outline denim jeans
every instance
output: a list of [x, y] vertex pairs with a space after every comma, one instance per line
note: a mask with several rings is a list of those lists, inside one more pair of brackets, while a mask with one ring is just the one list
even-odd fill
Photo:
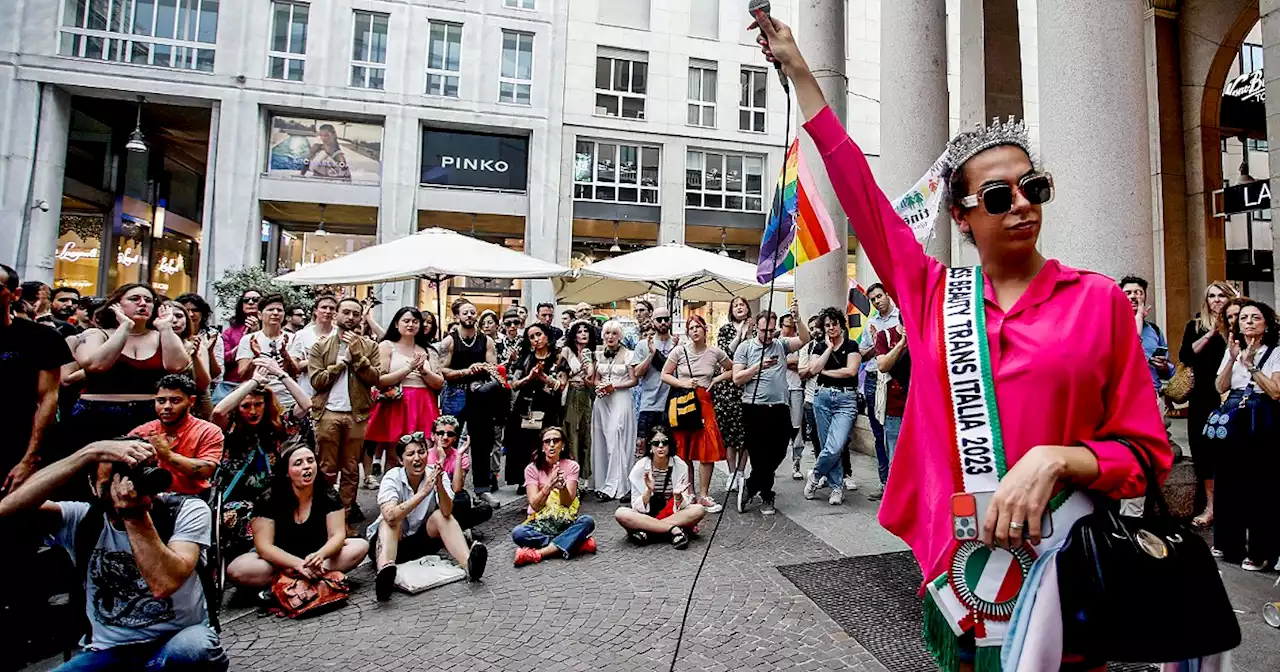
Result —
[[207, 624], [188, 626], [165, 641], [120, 646], [100, 651], [82, 651], [67, 662], [56, 668], [54, 672], [123, 672], [172, 670], [198, 672], [221, 672], [229, 669], [229, 661], [222, 648], [218, 636]]
[[448, 382], [444, 385], [441, 393], [439, 407], [441, 415], [452, 415], [456, 417], [461, 415], [464, 409], [466, 401], [467, 386], [463, 384]]
[[882, 487], [887, 481], [890, 462], [886, 444], [884, 428], [876, 417], [875, 409], [876, 399], [876, 388], [874, 375], [868, 373], [867, 382], [863, 388], [863, 394], [864, 402], [863, 411], [869, 421], [875, 441], [875, 449], [878, 467], [878, 474]]
[[902, 416], [886, 416], [883, 428], [886, 455], [889, 462], [891, 462], [895, 451], [902, 423]]
[[814, 397], [814, 413], [822, 448], [813, 472], [813, 478], [817, 480], [825, 476], [829, 484], [839, 484], [843, 482], [844, 472], [841, 459], [857, 414], [857, 404], [856, 393], [851, 389], [840, 389], [828, 387], [818, 387]]
[[528, 523], [517, 526], [513, 531], [512, 536], [513, 541], [517, 546], [538, 549], [544, 548], [549, 545], [553, 545], [567, 555], [577, 548], [582, 542], [592, 534], [595, 528], [595, 522], [591, 516], [582, 513], [568, 528], [558, 534], [554, 538], [536, 529]]

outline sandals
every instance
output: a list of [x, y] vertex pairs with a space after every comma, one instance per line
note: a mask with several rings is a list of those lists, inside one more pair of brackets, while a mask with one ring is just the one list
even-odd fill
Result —
[[680, 526], [673, 526], [670, 531], [671, 539], [671, 545], [678, 550], [684, 550], [689, 546], [690, 542], [689, 538], [685, 531]]
[[627, 537], [634, 543], [638, 545], [643, 545], [647, 544], [649, 539], [647, 532], [636, 530], [628, 533]]
[[1207, 512], [1206, 512], [1192, 519], [1191, 523], [1193, 527], [1200, 528], [1206, 528], [1212, 525], [1213, 520], [1213, 516]]

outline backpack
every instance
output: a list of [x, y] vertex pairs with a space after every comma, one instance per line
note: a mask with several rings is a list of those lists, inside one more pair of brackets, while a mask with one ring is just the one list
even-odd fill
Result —
[[[89, 561], [105, 525], [104, 511], [95, 501], [77, 526], [71, 550], [78, 578], [77, 585], [79, 591], [72, 597], [79, 605], [78, 615], [83, 619], [82, 629], [88, 640], [92, 641], [92, 629], [86, 613], [88, 571]], [[165, 493], [152, 497], [152, 506], [149, 512], [154, 526], [162, 542], [167, 544], [173, 534], [178, 513], [185, 502], [193, 496]], [[212, 544], [198, 561], [195, 570], [204, 593], [209, 623], [216, 633], [221, 631], [219, 617], [221, 594], [217, 591], [213, 571], [206, 557], [215, 551]], [[211, 524], [218, 524], [215, 516]]]

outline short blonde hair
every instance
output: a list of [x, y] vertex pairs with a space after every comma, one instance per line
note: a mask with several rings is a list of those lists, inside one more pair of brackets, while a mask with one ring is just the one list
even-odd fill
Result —
[[604, 323], [601, 329], [601, 334], [613, 332], [617, 332], [620, 336], [624, 334], [622, 323], [614, 319], [610, 319]]

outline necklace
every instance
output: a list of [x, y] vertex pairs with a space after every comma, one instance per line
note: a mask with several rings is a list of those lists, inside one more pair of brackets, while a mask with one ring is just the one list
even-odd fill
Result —
[[471, 348], [479, 338], [480, 334], [479, 332], [476, 332], [469, 343], [461, 333], [461, 329], [457, 332], [457, 336], [462, 345], [466, 348]]

